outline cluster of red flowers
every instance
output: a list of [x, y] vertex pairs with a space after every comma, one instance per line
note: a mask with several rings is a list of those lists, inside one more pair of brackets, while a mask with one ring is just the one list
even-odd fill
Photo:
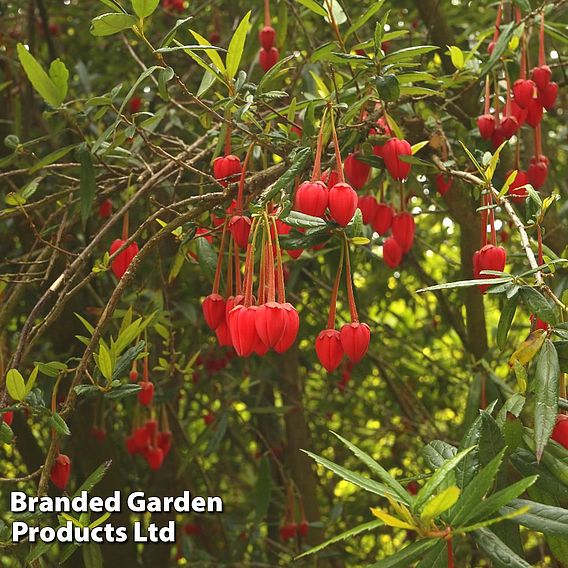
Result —
[[264, 71], [266, 72], [276, 64], [279, 58], [279, 51], [275, 45], [276, 33], [275, 29], [270, 24], [270, 19], [269, 0], [265, 0], [264, 6], [265, 8], [265, 24], [259, 33], [259, 39], [261, 47], [259, 51], [259, 62]]
[[171, 450], [173, 440], [171, 431], [167, 425], [167, 420], [165, 410], [162, 414], [164, 425], [163, 423], [161, 431], [158, 427], [158, 422], [154, 419], [148, 419], [140, 425], [133, 427], [131, 434], [126, 440], [126, 448], [128, 453], [132, 455], [140, 454], [143, 457], [150, 468], [155, 471], [161, 468], [165, 459]]
[[[523, 32], [520, 67], [520, 75], [511, 88], [508, 74], [506, 78], [506, 100], [504, 110], [500, 115], [498, 90], [499, 82], [495, 82], [494, 115], [490, 111], [490, 82], [488, 76], [486, 81], [484, 114], [478, 117], [477, 122], [481, 137], [491, 141], [494, 147], [498, 148], [504, 141], [512, 138], [525, 123], [534, 129], [535, 143], [535, 154], [531, 157], [528, 169], [525, 171], [520, 168], [520, 152], [517, 152], [517, 173], [509, 188], [509, 193], [515, 201], [522, 202], [528, 195], [525, 188], [528, 183], [538, 190], [545, 182], [548, 174], [549, 159], [542, 153], [542, 121], [544, 109], [551, 110], [554, 106], [558, 92], [558, 84], [552, 81], [552, 72], [546, 63], [544, 33], [544, 16], [541, 16], [541, 22], [539, 40], [539, 64], [530, 71], [531, 79], [527, 78], [528, 64], [526, 32]], [[498, 11], [494, 43], [498, 37], [502, 6]], [[516, 8], [517, 20], [521, 17], [520, 9]]]
[[162, 5], [165, 10], [175, 11], [176, 12], [180, 13], [184, 11], [184, 0], [162, 0]]

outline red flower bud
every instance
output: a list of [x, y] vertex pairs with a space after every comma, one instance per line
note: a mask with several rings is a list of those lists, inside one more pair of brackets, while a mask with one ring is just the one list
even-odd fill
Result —
[[163, 450], [159, 447], [152, 447], [148, 449], [145, 455], [145, 458], [150, 468], [154, 471], [160, 469], [163, 463], [164, 457]]
[[534, 96], [536, 87], [535, 83], [529, 79], [518, 79], [513, 86], [513, 92], [515, 100], [520, 108], [524, 109], [527, 108]]
[[346, 226], [351, 220], [357, 208], [358, 197], [354, 189], [348, 184], [344, 182], [339, 182], [332, 187], [329, 191], [329, 209], [332, 219], [341, 226]]
[[276, 36], [275, 29], [271, 26], [264, 26], [259, 33], [259, 40], [261, 45], [264, 50], [269, 51], [273, 47]]
[[539, 90], [543, 90], [550, 82], [552, 77], [552, 71], [548, 65], [544, 65], [533, 68], [531, 73], [531, 77], [534, 82]]
[[290, 540], [295, 538], [296, 534], [297, 528], [295, 524], [286, 524], [279, 527], [279, 532], [281, 540], [285, 541]]
[[493, 148], [496, 149], [506, 140], [505, 132], [500, 123], [495, 129], [491, 137], [491, 140]]
[[377, 202], [375, 197], [370, 195], [364, 196], [359, 196], [358, 201], [358, 207], [361, 211], [363, 219], [363, 224], [371, 224], [374, 220], [377, 207]]
[[149, 438], [152, 439], [157, 430], [158, 426], [157, 422], [158, 421], [154, 420], [149, 419], [151, 420], [147, 420], [144, 426], [148, 435]]
[[58, 454], [50, 471], [50, 478], [53, 484], [59, 489], [64, 490], [68, 483], [71, 471], [71, 462], [69, 456], [62, 454]]
[[[545, 322], [539, 318], [536, 318], [535, 330], [536, 329], [540, 329], [545, 330], [545, 331], [549, 329], [549, 325]], [[531, 314], [530, 316], [530, 320], [531, 324], [535, 318], [535, 314]]]
[[[480, 274], [484, 270], [503, 271], [506, 263], [506, 252], [504, 248], [490, 244], [488, 244], [478, 251], [475, 252], [473, 258], [473, 274], [475, 279], [492, 279], [498, 276], [487, 274]], [[478, 286], [483, 294], [484, 294], [490, 286], [489, 284], [483, 284]]]
[[145, 380], [144, 380], [138, 382], [138, 383], [142, 390], [138, 391], [138, 400], [141, 405], [146, 407], [151, 405], [153, 400], [154, 394], [154, 386], [152, 382]]
[[158, 445], [162, 450], [164, 458], [168, 455], [171, 449], [172, 445], [172, 433], [169, 431], [158, 432], [157, 441]]
[[384, 241], [383, 246], [383, 258], [385, 262], [389, 267], [393, 269], [399, 266], [403, 256], [403, 252], [398, 243], [393, 237], [389, 237]]
[[213, 45], [218, 45], [221, 40], [221, 36], [219, 32], [215, 30], [213, 31], [212, 31], [209, 37], [209, 42]]
[[520, 126], [518, 121], [516, 117], [512, 115], [503, 117], [500, 124], [504, 139], [509, 140], [518, 130]]
[[486, 140], [490, 140], [493, 133], [495, 129], [496, 124], [495, 117], [490, 114], [485, 114], [477, 117], [477, 123], [480, 134], [482, 138]]
[[554, 107], [558, 93], [558, 84], [555, 82], [550, 82], [543, 88], [538, 90], [538, 101], [543, 107], [549, 111]]
[[451, 189], [452, 185], [452, 178], [440, 173], [435, 176], [435, 183], [438, 193], [443, 196]]
[[358, 153], [356, 152], [348, 155], [344, 162], [344, 172], [347, 180], [355, 190], [359, 190], [363, 188], [367, 182], [371, 171], [370, 165], [362, 161], [357, 158]]
[[412, 247], [415, 231], [415, 224], [414, 217], [410, 213], [405, 211], [394, 216], [392, 223], [392, 235], [399, 245], [403, 253], [408, 252]]
[[341, 343], [343, 350], [349, 359], [354, 363], [359, 362], [367, 352], [370, 340], [370, 328], [366, 323], [352, 322], [353, 323], [343, 325], [340, 334]]
[[236, 155], [228, 154], [230, 155], [217, 157], [213, 163], [213, 169], [214, 177], [225, 187], [227, 187], [228, 183], [236, 181], [236, 178], [241, 174], [242, 170], [240, 159]]
[[222, 346], [230, 347], [233, 345], [231, 336], [229, 328], [227, 323], [224, 320], [215, 330], [215, 332], [219, 345]]
[[233, 215], [229, 222], [228, 227], [234, 240], [240, 249], [246, 249], [248, 242], [251, 226], [251, 218], [243, 215]]
[[496, 43], [495, 41], [491, 41], [488, 45], [487, 52], [490, 56], [492, 54], [495, 47]]
[[543, 107], [538, 99], [532, 99], [530, 103], [527, 108], [526, 123], [530, 125], [532, 128], [536, 128], [541, 121], [543, 116]]
[[[112, 262], [111, 267], [113, 272], [118, 279], [122, 278], [122, 277], [128, 268], [133, 259], [139, 251], [137, 243], [133, 242], [120, 253], [118, 255]], [[119, 248], [121, 248], [126, 241], [121, 239], [117, 239], [112, 242], [110, 249], [110, 255], [114, 254]]]
[[[516, 175], [508, 190], [508, 194], [514, 202], [520, 203], [524, 201], [528, 195], [527, 189], [523, 187], [529, 183], [528, 177], [526, 172], [519, 170]], [[511, 175], [512, 171], [508, 171], [506, 175], [506, 179]]]
[[396, 180], [405, 180], [408, 176], [411, 168], [411, 164], [400, 160], [400, 156], [412, 156], [412, 150], [409, 141], [399, 139], [395, 137], [387, 141], [383, 146], [382, 155], [386, 167], [391, 176]]
[[139, 452], [137, 441], [135, 436], [131, 434], [126, 440], [126, 449], [128, 453], [128, 454], [133, 455]]
[[215, 420], [215, 414], [212, 412], [210, 411], [202, 417], [206, 426], [210, 426]]
[[278, 353], [283, 353], [291, 347], [295, 341], [299, 330], [299, 316], [297, 311], [293, 305], [287, 302], [282, 305], [286, 318], [286, 324], [284, 332], [278, 343], [274, 346], [274, 350]]
[[136, 113], [140, 111], [142, 107], [142, 101], [141, 97], [137, 96], [133, 96], [130, 100], [128, 104], [129, 110], [132, 113]]
[[262, 48], [259, 52], [259, 61], [260, 65], [265, 72], [269, 71], [277, 62], [279, 58], [279, 52], [276, 47], [272, 47], [268, 50]]
[[148, 432], [145, 427], [142, 426], [135, 429], [133, 435], [135, 441], [135, 445], [137, 449], [137, 452], [144, 452], [148, 448], [150, 441], [148, 434]]
[[560, 444], [568, 450], [568, 416], [563, 414], [559, 414], [556, 420], [556, 424], [553, 430], [551, 437], [554, 441]]
[[324, 182], [320, 181], [305, 181], [298, 187], [296, 191], [294, 208], [302, 213], [317, 217], [323, 217], [328, 205], [329, 191]]
[[[521, 127], [526, 121], [528, 113], [528, 109], [520, 107], [515, 100], [511, 100], [511, 114], [516, 117], [519, 124]], [[530, 106], [530, 101], [529, 104]]]
[[256, 315], [255, 322], [256, 330], [261, 341], [267, 348], [273, 348], [279, 343], [283, 336], [285, 331], [288, 319], [285, 309], [282, 304], [275, 302], [268, 302], [258, 307]]
[[306, 537], [309, 531], [309, 526], [308, 521], [304, 520], [299, 523], [297, 530], [298, 534], [298, 535], [302, 537]]
[[384, 203], [377, 203], [375, 210], [374, 218], [372, 224], [374, 232], [375, 231], [380, 235], [384, 235], [391, 228], [394, 212], [392, 208], [388, 205]]
[[107, 200], [102, 201], [99, 207], [99, 217], [105, 219], [110, 217], [112, 213], [112, 208], [113, 204], [111, 200], [109, 199], [105, 199]]
[[322, 365], [328, 372], [332, 372], [337, 368], [341, 361], [344, 353], [341, 341], [341, 337], [339, 331], [332, 329], [325, 329], [320, 332], [315, 343], [316, 352], [318, 359]]
[[211, 330], [215, 330], [225, 321], [226, 305], [225, 299], [220, 294], [209, 294], [204, 300], [202, 306], [203, 313], [207, 324]]

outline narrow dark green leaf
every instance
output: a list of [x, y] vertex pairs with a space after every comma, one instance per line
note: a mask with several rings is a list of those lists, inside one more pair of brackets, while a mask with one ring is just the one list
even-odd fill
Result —
[[558, 412], [558, 406], [560, 371], [558, 355], [554, 346], [550, 340], [546, 339], [537, 357], [534, 380], [535, 402], [534, 421], [535, 419], [534, 431], [537, 461], [540, 461], [545, 447], [553, 430]]
[[88, 477], [82, 485], [77, 489], [73, 495], [74, 498], [80, 495], [83, 490], [88, 492], [100, 482], [112, 464], [112, 460], [107, 460], [109, 461], [104, 462], [94, 470], [92, 474]]
[[107, 13], [94, 18], [91, 23], [90, 33], [95, 36], [105, 36], [112, 35], [133, 27], [137, 22], [136, 16], [122, 13]]
[[514, 32], [518, 25], [514, 20], [504, 27], [494, 47], [489, 59], [479, 72], [479, 76], [482, 77], [486, 75], [500, 59], [506, 48]]
[[497, 332], [497, 345], [502, 351], [505, 347], [508, 333], [512, 324], [518, 303], [518, 295], [515, 295], [506, 301], [499, 320]]
[[500, 514], [508, 514], [528, 506], [530, 507], [529, 511], [512, 518], [511, 521], [536, 531], [549, 535], [568, 537], [568, 510], [563, 508], [543, 504], [528, 500], [520, 499], [516, 499], [500, 509]]
[[94, 166], [93, 165], [91, 155], [87, 150], [81, 151], [80, 162], [80, 199], [81, 219], [84, 226], [90, 214], [96, 191], [96, 182]]
[[474, 532], [475, 540], [479, 546], [491, 560], [497, 562], [499, 566], [505, 566], [509, 568], [531, 568], [531, 565], [521, 558], [502, 541], [490, 530], [486, 528], [481, 528]]
[[530, 313], [534, 314], [544, 322], [554, 324], [556, 321], [556, 316], [553, 308], [544, 296], [537, 290], [529, 286], [522, 286], [520, 290], [521, 297], [524, 304], [526, 306]]
[[71, 433], [66, 423], [62, 417], [58, 413], [54, 413], [51, 417], [50, 421], [56, 431], [61, 435], [69, 436]]
[[203, 272], [208, 279], [213, 282], [216, 270], [217, 260], [217, 256], [211, 244], [204, 237], [199, 237], [195, 239], [197, 256], [199, 264]]
[[438, 540], [436, 539], [422, 539], [408, 546], [391, 556], [369, 566], [367, 568], [409, 568], [415, 561], [419, 559], [427, 552], [437, 544]]

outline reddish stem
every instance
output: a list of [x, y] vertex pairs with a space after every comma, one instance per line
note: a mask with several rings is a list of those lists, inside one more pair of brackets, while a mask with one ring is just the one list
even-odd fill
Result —
[[343, 183], [344, 179], [343, 166], [339, 146], [339, 144], [335, 127], [333, 110], [330, 103], [330, 114], [331, 124], [333, 139], [335, 153], [337, 174], [339, 183]]
[[526, 33], [524, 30], [522, 37], [521, 60], [520, 79], [526, 79], [527, 65], [527, 50]]
[[539, 66], [542, 66], [546, 64], [545, 50], [544, 27], [544, 11], [541, 15], [540, 33], [539, 38]]
[[240, 258], [239, 249], [237, 244], [235, 241], [234, 246], [234, 263], [235, 285], [235, 296], [240, 295], [242, 291], [241, 276], [240, 262]]
[[541, 124], [539, 121], [539, 123], [535, 129], [535, 150], [537, 161], [542, 152], [542, 137]]
[[241, 214], [243, 210], [243, 198], [244, 190], [245, 178], [247, 171], [251, 153], [254, 146], [255, 145], [251, 144], [248, 149], [242, 169], [241, 175], [239, 180], [239, 184], [237, 202], [237, 212], [238, 210]]
[[221, 240], [219, 253], [214, 280], [212, 294], [218, 294], [219, 290], [221, 270], [225, 245], [228, 226], [228, 218], [225, 219], [223, 226], [222, 236]]
[[233, 251], [232, 249], [233, 243], [232, 239], [229, 243], [227, 269], [226, 292], [225, 297], [228, 298], [233, 295], [233, 264], [232, 259]]
[[128, 241], [129, 229], [129, 212], [127, 211], [124, 215], [123, 219], [122, 234], [122, 240], [126, 241], [127, 239]]
[[323, 113], [321, 122], [320, 129], [318, 136], [316, 150], [316, 154], [312, 174], [311, 181], [319, 181], [321, 178], [321, 159], [323, 148], [323, 135], [327, 111], [327, 107]]
[[228, 125], [226, 130], [225, 139], [224, 151], [225, 155], [226, 156], [230, 155], [232, 150], [231, 135], [231, 127], [232, 126]]
[[282, 304], [286, 302], [285, 291], [285, 287], [283, 269], [282, 256], [277, 229], [277, 225], [275, 217], [271, 217], [274, 233], [276, 251], [276, 255], [278, 276], [277, 284], [278, 288], [278, 302]]
[[149, 369], [148, 356], [146, 356], [144, 357], [143, 368], [143, 381], [147, 382], [149, 379]]
[[484, 114], [486, 114], [486, 115], [490, 113], [490, 82], [489, 75], [486, 76], [485, 89]]
[[494, 34], [493, 38], [493, 42], [497, 41], [499, 37], [499, 28], [501, 23], [502, 11], [502, 3], [498, 6], [498, 10], [496, 18]]
[[451, 537], [447, 539], [447, 552], [448, 568], [454, 568], [454, 561], [453, 546], [452, 539]]
[[337, 301], [338, 293], [342, 270], [344, 254], [344, 247], [341, 247], [340, 259], [333, 288], [330, 300], [330, 309], [328, 318], [328, 322], [327, 329], [334, 329], [335, 327], [336, 305]]
[[269, 0], [264, 0], [264, 18], [265, 26], [269, 26], [271, 22]]
[[[481, 213], [481, 247], [484, 247], [487, 243], [487, 228], [488, 210], [484, 208]], [[484, 194], [482, 197], [482, 206], [487, 206], [487, 196]]]
[[346, 275], [346, 282], [348, 299], [350, 311], [351, 319], [351, 323], [358, 323], [359, 321], [354, 295], [351, 269], [349, 249], [348, 244], [347, 238], [346, 236], [344, 241], [345, 253]]

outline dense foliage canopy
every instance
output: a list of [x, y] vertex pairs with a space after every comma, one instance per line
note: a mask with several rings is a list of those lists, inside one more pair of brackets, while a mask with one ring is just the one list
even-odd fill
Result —
[[[567, 217], [568, 129], [566, 114], [567, 1], [563, 0], [356, 0], [256, 0], [252, 2], [217, 0], [9, 0], [0, 2], [0, 318], [1, 497], [0, 562], [4, 566], [300, 566], [359, 567], [565, 566], [568, 558], [568, 428], [566, 386], [568, 367]], [[140, 519], [160, 525], [176, 520], [176, 545], [12, 543], [9, 495], [15, 488], [39, 495], [144, 491], [149, 495], [221, 495], [223, 514], [113, 514], [99, 522], [128, 526]], [[29, 525], [64, 526], [70, 517], [34, 513], [26, 518]], [[93, 526], [99, 514], [72, 520], [78, 526]]]

